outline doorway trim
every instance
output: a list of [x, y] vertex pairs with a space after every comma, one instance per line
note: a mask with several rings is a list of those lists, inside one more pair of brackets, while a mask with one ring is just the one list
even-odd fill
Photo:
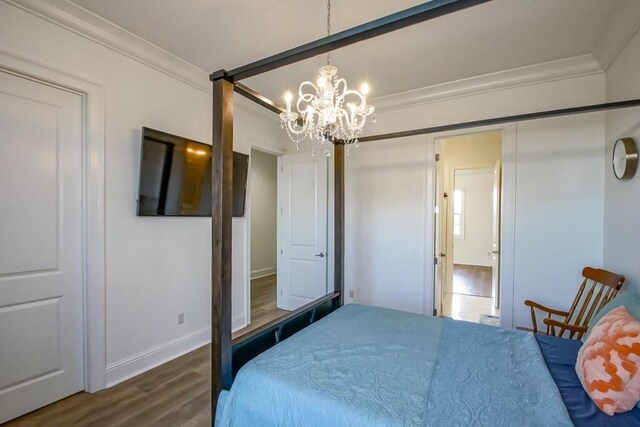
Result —
[[[245, 294], [245, 323], [244, 327], [248, 326], [251, 322], [251, 245], [252, 199], [251, 174], [253, 166], [253, 162], [252, 151], [255, 150], [275, 156], [278, 159], [277, 164], [277, 168], [279, 168], [279, 159], [282, 155], [287, 154], [285, 150], [262, 143], [256, 139], [252, 139], [249, 148], [249, 170], [247, 204], [246, 225], [245, 223], [246, 230], [245, 257], [246, 261], [245, 274], [246, 279], [244, 284]], [[277, 224], [278, 230], [281, 224]]]
[[82, 268], [84, 359], [84, 390], [92, 393], [104, 389], [106, 385], [106, 350], [105, 245], [105, 197], [104, 193], [105, 175], [104, 151], [105, 147], [105, 93], [103, 85], [48, 66], [4, 50], [0, 50], [0, 71], [79, 95], [82, 100], [82, 136], [83, 146], [82, 177], [82, 251], [83, 255]]
[[[500, 307], [500, 325], [505, 328], [513, 328], [515, 240], [515, 224], [516, 202], [515, 198], [516, 178], [517, 127], [517, 123], [499, 125], [486, 126], [461, 130], [430, 134], [427, 137], [429, 152], [433, 154], [430, 158], [435, 159], [436, 140], [458, 136], [502, 131], [502, 183], [500, 255], [500, 288], [499, 293]], [[432, 196], [426, 198], [428, 216], [427, 220], [432, 226], [426, 228], [427, 242], [431, 242], [426, 251], [427, 267], [425, 285], [426, 307], [425, 313], [430, 313], [435, 306], [435, 271], [433, 259], [435, 259], [434, 244], [434, 227], [438, 225], [433, 223], [433, 213], [435, 205], [437, 190], [435, 186], [438, 169], [434, 161], [431, 166], [431, 170], [427, 172], [427, 181], [428, 191]]]

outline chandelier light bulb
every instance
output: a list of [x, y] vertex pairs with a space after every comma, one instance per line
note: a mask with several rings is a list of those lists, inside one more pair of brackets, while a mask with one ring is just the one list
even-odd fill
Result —
[[369, 86], [365, 81], [361, 86], [360, 90], [363, 95], [368, 95], [369, 91]]
[[293, 94], [292, 96], [291, 92], [286, 92], [284, 96], [284, 99], [286, 103], [291, 103], [293, 99]]

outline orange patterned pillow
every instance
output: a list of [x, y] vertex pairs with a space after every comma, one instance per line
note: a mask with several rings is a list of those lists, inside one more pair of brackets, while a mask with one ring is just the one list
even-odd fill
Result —
[[588, 338], [578, 353], [576, 371], [585, 390], [600, 410], [609, 415], [632, 410], [640, 399], [640, 323], [634, 317], [629, 314], [624, 306], [620, 306], [606, 314], [593, 328]]

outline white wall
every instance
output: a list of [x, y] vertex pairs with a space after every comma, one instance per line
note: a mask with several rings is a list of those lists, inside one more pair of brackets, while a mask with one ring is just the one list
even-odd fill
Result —
[[258, 150], [251, 150], [251, 244], [250, 248], [251, 268], [251, 278], [276, 273], [277, 248], [277, 156]]
[[[553, 306], [568, 307], [575, 292], [583, 265], [602, 263], [604, 115], [600, 114], [587, 115], [517, 123], [515, 154], [503, 157], [504, 167], [516, 167], [515, 230], [508, 231], [515, 236], [515, 257], [512, 281], [515, 285], [512, 301], [502, 300], [506, 325], [528, 325], [530, 321], [523, 304], [524, 299], [532, 298]], [[433, 227], [430, 209], [424, 202], [432, 199], [431, 168], [427, 138], [416, 138], [409, 142], [394, 140], [364, 144], [347, 158], [346, 225], [347, 229], [346, 290], [355, 289], [355, 298], [346, 300], [423, 312], [432, 311], [424, 303], [433, 287], [431, 245], [419, 242]], [[379, 113], [377, 123], [369, 128], [372, 134], [521, 113], [604, 102], [604, 75], [600, 73], [492, 91]]]
[[345, 280], [347, 293], [353, 289], [355, 296], [354, 302], [382, 306], [421, 313], [425, 311], [425, 258], [427, 253], [426, 226], [427, 171], [432, 165], [430, 152], [423, 136], [403, 139], [364, 144], [357, 149], [352, 149], [346, 160], [346, 209]]
[[516, 199], [514, 316], [516, 325], [530, 325], [529, 313], [521, 305], [525, 299], [532, 299], [548, 306], [568, 309], [580, 283], [582, 267], [589, 266], [602, 266], [604, 174], [603, 159], [604, 137], [604, 113], [597, 113], [519, 123], [518, 130]]
[[[493, 239], [493, 197], [494, 169], [456, 169], [454, 173], [455, 177], [455, 189], [463, 192], [463, 236], [453, 239], [454, 249], [453, 255], [455, 264], [486, 266], [492, 266], [492, 258], [491, 254]], [[453, 194], [451, 199], [453, 203]]]
[[[632, 137], [640, 144], [640, 112], [638, 108], [608, 112], [606, 116], [606, 150], [604, 158], [605, 178], [604, 268], [626, 275], [628, 285], [640, 291], [640, 263], [637, 258], [640, 253], [640, 172], [630, 181], [618, 181], [613, 174], [610, 162], [614, 142], [620, 137]], [[613, 101], [640, 98], [640, 33], [637, 32], [606, 73], [607, 101]]]
[[[205, 142], [211, 142], [211, 97], [208, 92], [4, 2], [0, 2], [0, 50], [104, 86], [106, 95], [106, 181], [105, 185], [106, 247], [106, 302], [108, 383], [113, 383], [195, 346], [207, 343], [210, 335], [210, 220], [206, 218], [145, 218], [135, 216], [140, 146], [140, 134], [142, 125]], [[252, 143], [259, 136], [260, 144], [276, 147], [283, 141], [277, 121], [270, 122], [238, 108], [234, 131], [237, 150], [248, 154]], [[248, 233], [246, 218], [234, 218], [234, 322], [242, 326], [245, 311], [244, 284], [248, 277], [246, 237]], [[185, 324], [177, 325], [178, 312], [185, 312]], [[207, 81], [207, 74], [202, 72], [202, 80]]]

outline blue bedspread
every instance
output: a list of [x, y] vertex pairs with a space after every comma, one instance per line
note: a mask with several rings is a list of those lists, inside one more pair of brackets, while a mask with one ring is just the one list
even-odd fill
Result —
[[347, 305], [255, 358], [241, 369], [230, 392], [220, 398], [215, 424], [222, 426], [389, 426], [393, 425], [414, 426], [572, 426], [557, 388], [547, 370], [533, 334], [367, 306]]

